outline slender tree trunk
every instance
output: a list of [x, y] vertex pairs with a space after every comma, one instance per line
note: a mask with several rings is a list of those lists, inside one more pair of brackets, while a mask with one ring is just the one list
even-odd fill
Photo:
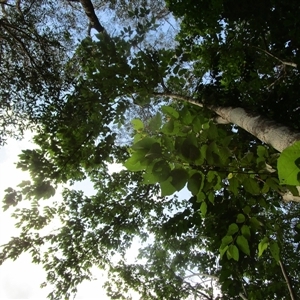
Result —
[[95, 13], [94, 7], [91, 1], [92, 0], [79, 0], [89, 20], [90, 24], [90, 26], [96, 30], [100, 33], [105, 31], [105, 28], [101, 25], [99, 20]]

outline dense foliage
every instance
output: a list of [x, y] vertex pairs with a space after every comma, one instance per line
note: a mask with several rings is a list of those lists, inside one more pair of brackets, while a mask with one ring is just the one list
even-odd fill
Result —
[[[299, 7], [295, 1], [262, 1], [253, 5], [246, 1], [167, 1], [167, 6], [161, 1], [111, 1], [108, 7], [98, 1], [80, 0], [65, 4], [85, 12], [91, 26], [99, 32], [95, 36], [83, 38], [71, 52], [64, 50], [66, 34], [60, 37], [51, 25], [46, 33], [37, 25], [38, 9], [27, 9], [25, 3], [16, 14], [10, 5], [7, 18], [4, 14], [0, 23], [10, 21], [6, 41], [15, 44], [31, 56], [36, 55], [37, 62], [28, 65], [8, 58], [2, 72], [8, 75], [1, 91], [16, 91], [23, 101], [11, 97], [8, 111], [18, 120], [26, 115], [27, 124], [36, 124], [34, 140], [37, 149], [22, 151], [17, 167], [30, 172], [32, 181], [24, 181], [16, 188], [7, 188], [3, 210], [15, 209], [13, 215], [22, 233], [1, 247], [0, 260], [15, 259], [23, 252], [30, 251], [34, 262], [43, 265], [47, 273], [47, 282], [54, 287], [50, 299], [68, 298], [75, 293], [79, 283], [92, 277], [89, 269], [94, 265], [109, 270], [110, 278], [106, 291], [114, 299], [126, 299], [128, 290], [133, 289], [139, 292], [142, 299], [280, 299], [300, 297], [298, 268], [300, 232], [299, 207], [299, 142], [283, 151], [280, 157], [278, 152], [249, 133], [231, 124], [217, 124], [215, 107], [243, 107], [251, 117], [258, 113], [273, 120], [272, 127], [279, 122], [297, 131], [300, 126], [298, 115], [299, 104]], [[28, 15], [32, 13], [34, 33], [47, 42], [30, 38], [39, 45], [26, 49], [10, 31], [16, 22], [12, 17]], [[99, 16], [108, 10], [120, 24], [115, 33], [104, 27]], [[89, 197], [71, 187], [75, 183], [86, 179], [94, 183], [94, 195]], [[140, 242], [140, 253], [135, 264], [129, 264], [123, 257], [134, 241]], [[29, 89], [18, 83], [25, 81], [13, 81], [11, 70], [22, 72]], [[171, 40], [165, 24], [181, 27], [175, 39]], [[58, 201], [50, 201], [60, 184], [68, 184]], [[122, 163], [126, 170], [111, 174], [108, 167], [113, 163]], [[44, 47], [49, 58], [49, 68], [39, 65]], [[58, 218], [61, 226], [54, 231], [46, 231]], [[51, 9], [51, 1], [41, 1], [45, 10]], [[29, 201], [31, 208], [19, 208], [20, 202]], [[144, 109], [152, 112], [141, 119], [138, 114]], [[40, 75], [31, 82], [30, 71]], [[63, 57], [53, 54], [55, 44], [55, 51], [62, 51]], [[70, 28], [65, 33], [73, 38]], [[4, 129], [2, 137], [11, 133]], [[23, 54], [15, 48], [15, 55]], [[154, 36], [159, 33], [159, 42]], [[5, 104], [1, 94], [1, 105]], [[184, 189], [186, 193], [176, 194]]]

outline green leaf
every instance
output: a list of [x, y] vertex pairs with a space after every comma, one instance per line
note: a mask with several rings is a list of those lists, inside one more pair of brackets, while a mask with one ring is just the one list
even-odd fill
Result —
[[162, 152], [161, 145], [158, 143], [154, 143], [151, 147], [151, 149], [145, 154], [145, 158], [153, 160], [159, 158], [163, 157], [162, 156]]
[[243, 208], [243, 212], [247, 215], [249, 215], [251, 211], [250, 205], [249, 207], [248, 205]]
[[133, 126], [134, 130], [139, 131], [139, 130], [143, 130], [144, 129], [144, 125], [142, 121], [139, 119], [133, 119], [131, 122]]
[[262, 224], [258, 221], [256, 217], [251, 217], [250, 220], [251, 228], [255, 229], [255, 230], [260, 228]]
[[244, 237], [248, 240], [250, 239], [251, 235], [250, 229], [249, 226], [245, 225], [244, 224], [241, 228], [241, 232]]
[[247, 255], [251, 256], [250, 255], [250, 251], [248, 242], [246, 238], [242, 235], [241, 235], [237, 237], [236, 244], [237, 244], [239, 249]]
[[194, 117], [191, 113], [189, 108], [187, 107], [186, 107], [180, 112], [182, 113], [180, 113], [183, 124], [188, 125], [190, 125], [192, 122]]
[[214, 203], [215, 194], [212, 192], [208, 194], [208, 199], [213, 205]]
[[161, 182], [160, 183], [161, 192], [161, 196], [168, 196], [174, 194], [176, 192], [176, 188], [171, 184], [170, 177], [168, 180]]
[[206, 199], [206, 195], [201, 191], [197, 194], [197, 200], [200, 202]]
[[283, 150], [281, 154], [278, 159], [277, 165], [280, 184], [284, 184], [298, 186], [300, 183], [300, 141], [297, 141], [291, 146]]
[[229, 185], [228, 189], [236, 196], [238, 195], [238, 191], [239, 183], [238, 179], [236, 177], [232, 177], [232, 178], [227, 181], [229, 181]]
[[222, 241], [222, 245], [225, 245], [223, 246], [227, 245], [233, 241], [233, 237], [228, 235], [224, 236], [226, 237], [223, 237]]
[[228, 228], [227, 235], [232, 235], [236, 233], [237, 231], [238, 233], [239, 228], [237, 224], [235, 223], [231, 223], [233, 224], [230, 224]]
[[162, 120], [161, 115], [162, 114], [158, 113], [152, 118], [151, 119], [149, 123], [149, 127], [152, 132], [158, 131], [160, 128], [162, 124]]
[[200, 208], [201, 216], [204, 217], [206, 216], [207, 210], [207, 206], [206, 202], [202, 202]]
[[163, 126], [161, 130], [162, 133], [167, 134], [172, 134], [174, 130], [174, 120], [172, 119], [170, 120], [166, 123]]
[[242, 214], [238, 214], [237, 216], [236, 223], [241, 223], [245, 222], [245, 216]]
[[220, 254], [220, 258], [222, 258], [225, 253], [226, 252], [227, 252], [229, 246], [225, 246], [224, 248], [220, 248], [219, 250]]
[[144, 138], [133, 145], [132, 146], [131, 148], [134, 150], [139, 150], [143, 149], [150, 150], [153, 144], [158, 142], [154, 138], [148, 137], [146, 137]]
[[161, 108], [162, 112], [171, 117], [177, 119], [179, 118], [179, 114], [173, 107], [169, 106], [162, 106]]
[[266, 147], [264, 146], [259, 145], [257, 148], [257, 155], [260, 157], [267, 157], [268, 155], [268, 153]]
[[258, 195], [260, 193], [260, 189], [258, 184], [256, 180], [252, 178], [247, 178], [243, 181], [243, 185], [246, 191], [253, 195]]
[[200, 156], [200, 151], [196, 144], [196, 141], [194, 137], [190, 136], [183, 141], [181, 148], [181, 152], [184, 157], [189, 160], [193, 161], [197, 160]]
[[277, 242], [273, 241], [271, 241], [270, 244], [270, 251], [272, 256], [275, 260], [277, 262], [281, 261], [280, 260], [280, 250]]
[[179, 169], [173, 169], [170, 174], [172, 178], [171, 183], [176, 189], [178, 191], [180, 191], [186, 184], [188, 179], [188, 175], [187, 171], [181, 168]]
[[131, 158], [130, 158], [128, 159], [127, 159], [123, 165], [124, 165], [124, 167], [130, 171], [134, 171], [133, 172], [137, 171], [141, 171], [145, 169], [145, 166], [140, 164], [140, 162], [136, 162], [136, 160]]
[[258, 251], [259, 249], [258, 256], [260, 257], [263, 253], [268, 247], [269, 245], [269, 241], [268, 237], [264, 237], [260, 243], [258, 245]]
[[146, 184], [154, 184], [158, 182], [156, 181], [158, 181], [156, 176], [153, 175], [155, 174], [148, 172], [147, 172], [143, 174], [143, 179], [144, 177], [143, 183]]
[[239, 252], [238, 248], [234, 245], [230, 245], [228, 248], [227, 253], [226, 251], [227, 257], [230, 260], [232, 258], [236, 261], [240, 260], [239, 259]]
[[202, 173], [198, 172], [196, 173], [195, 173], [188, 179], [188, 183], [187, 187], [190, 192], [194, 195], [197, 195], [199, 191], [200, 190], [202, 189], [204, 182], [204, 175]]
[[159, 160], [161, 161], [157, 161], [153, 166], [152, 171], [153, 175], [157, 178], [158, 182], [163, 182], [169, 178], [171, 171], [169, 164], [165, 161], [163, 160]]

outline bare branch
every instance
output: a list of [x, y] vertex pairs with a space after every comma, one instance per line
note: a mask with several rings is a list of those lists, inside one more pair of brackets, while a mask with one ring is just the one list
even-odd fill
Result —
[[283, 264], [281, 260], [279, 260], [279, 264], [283, 275], [285, 279], [289, 292], [291, 300], [296, 300], [296, 296], [295, 298], [294, 293], [288, 276], [286, 272]]
[[257, 49], [260, 51], [261, 51], [277, 60], [283, 64], [283, 65], [290, 66], [296, 68], [297, 68], [297, 64], [296, 63], [288, 62], [282, 60], [274, 55], [268, 51], [260, 48], [258, 47], [254, 47]]

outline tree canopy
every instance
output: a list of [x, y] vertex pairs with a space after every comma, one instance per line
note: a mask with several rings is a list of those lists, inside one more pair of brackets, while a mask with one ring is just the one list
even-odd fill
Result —
[[[113, 299], [127, 299], [129, 289], [136, 290], [143, 299], [298, 299], [300, 285], [298, 271], [300, 231], [299, 209], [300, 189], [299, 56], [299, 6], [297, 1], [262, 1], [256, 3], [219, 0], [215, 1], [138, 1], [46, 1], [3, 1], [1, 20], [1, 74], [4, 79], [1, 83], [2, 144], [8, 136], [19, 136], [28, 128], [34, 128], [35, 150], [22, 150], [16, 167], [30, 172], [31, 181], [24, 181], [16, 187], [7, 189], [3, 202], [3, 209], [11, 211], [22, 233], [1, 247], [0, 262], [17, 258], [23, 252], [30, 251], [34, 263], [42, 264], [46, 272], [46, 283], [54, 287], [49, 299], [69, 298], [75, 294], [78, 284], [93, 277], [90, 270], [93, 265], [109, 271], [108, 294]], [[94, 194], [90, 197], [72, 187], [73, 183], [89, 179], [94, 185]], [[140, 252], [135, 263], [128, 263], [124, 257], [134, 241], [140, 242]], [[108, 168], [111, 163], [123, 164], [124, 170], [111, 174]], [[59, 201], [51, 201], [59, 185], [66, 185]], [[47, 228], [58, 218], [61, 223], [55, 231], [47, 232]], [[31, 204], [30, 208], [18, 208], [24, 200]]]

